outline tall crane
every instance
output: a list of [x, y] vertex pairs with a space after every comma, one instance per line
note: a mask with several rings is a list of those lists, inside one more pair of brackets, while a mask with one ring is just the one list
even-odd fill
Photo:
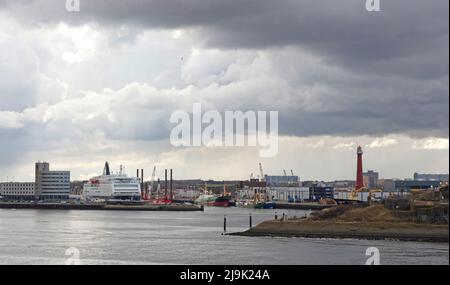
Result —
[[223, 197], [226, 197], [227, 195], [227, 193], [225, 181], [223, 181]]
[[[261, 189], [260, 187], [258, 195], [256, 195], [255, 194], [255, 199], [257, 197], [258, 201], [260, 201], [265, 198], [261, 198], [267, 196], [266, 191], [266, 187], [264, 187]], [[261, 163], [259, 163], [260, 173], [261, 178], [260, 181], [262, 182], [266, 182], [265, 179], [263, 168]]]
[[156, 174], [156, 166], [154, 166], [154, 167], [151, 178], [150, 187], [150, 195], [151, 195], [153, 191], [154, 185]]
[[263, 183], [265, 180], [263, 169], [262, 165], [263, 164], [259, 163], [260, 173], [260, 178]]
[[291, 175], [294, 176], [295, 176], [293, 170], [291, 170]]
[[284, 176], [287, 177], [287, 173], [286, 170], [283, 170]]

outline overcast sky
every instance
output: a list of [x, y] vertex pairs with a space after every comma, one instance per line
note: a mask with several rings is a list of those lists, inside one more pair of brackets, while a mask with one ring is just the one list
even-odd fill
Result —
[[[365, 151], [364, 168], [378, 170], [383, 178], [410, 178], [414, 172], [449, 173], [449, 0], [381, 0], [382, 12], [366, 12], [364, 0], [88, 0], [81, 0], [81, 12], [67, 13], [65, 0], [0, 0], [0, 180], [34, 180], [34, 162], [40, 160], [50, 161], [51, 167], [72, 170], [72, 179], [84, 179], [101, 172], [104, 161], [108, 160], [116, 171], [122, 163], [131, 175], [138, 168], [146, 168], [148, 177], [155, 164], [161, 177], [164, 168], [174, 168], [176, 178], [243, 179], [258, 171], [258, 162], [262, 161], [265, 172], [279, 175], [291, 169], [303, 179], [355, 179], [356, 145], [361, 144]], [[175, 148], [170, 145], [170, 114], [176, 110], [190, 110], [196, 101], [211, 110], [277, 110], [280, 117], [280, 143], [278, 156], [260, 159], [258, 148]]]

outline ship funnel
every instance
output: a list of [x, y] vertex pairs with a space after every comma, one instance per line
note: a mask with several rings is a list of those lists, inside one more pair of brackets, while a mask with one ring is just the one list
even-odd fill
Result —
[[103, 175], [110, 175], [110, 171], [109, 164], [108, 162], [105, 162], [104, 171], [103, 170]]

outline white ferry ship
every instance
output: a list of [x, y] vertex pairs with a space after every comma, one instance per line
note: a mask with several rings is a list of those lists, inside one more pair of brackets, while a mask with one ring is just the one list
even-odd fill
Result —
[[103, 175], [91, 178], [88, 183], [83, 185], [83, 190], [82, 199], [86, 200], [95, 201], [103, 200], [104, 201], [122, 200], [129, 201], [141, 201], [141, 193], [140, 182], [137, 177], [129, 177], [124, 173], [122, 165], [119, 172], [115, 174], [110, 172], [109, 165], [106, 161]]

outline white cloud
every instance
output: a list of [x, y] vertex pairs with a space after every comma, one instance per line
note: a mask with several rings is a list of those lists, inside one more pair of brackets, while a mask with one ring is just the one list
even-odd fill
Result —
[[447, 138], [427, 138], [429, 139], [425, 139], [414, 142], [413, 147], [414, 149], [427, 150], [449, 150], [449, 139]]
[[399, 144], [398, 140], [397, 139], [389, 138], [378, 138], [365, 146], [372, 148], [383, 148], [393, 146]]
[[13, 129], [22, 128], [23, 126], [23, 119], [22, 114], [15, 112], [4, 111], [0, 111], [0, 129]]
[[179, 40], [177, 39], [182, 39], [183, 35], [184, 35], [184, 31], [179, 29], [174, 29], [176, 30], [173, 30], [171, 34], [172, 38], [176, 39]]
[[307, 146], [309, 148], [316, 149], [320, 149], [324, 147], [325, 147], [325, 142], [324, 140], [320, 140], [316, 142], [308, 143]]
[[350, 150], [355, 148], [356, 144], [354, 142], [344, 143], [346, 142], [342, 142], [340, 143], [339, 143], [332, 148], [335, 149], [350, 149]]

